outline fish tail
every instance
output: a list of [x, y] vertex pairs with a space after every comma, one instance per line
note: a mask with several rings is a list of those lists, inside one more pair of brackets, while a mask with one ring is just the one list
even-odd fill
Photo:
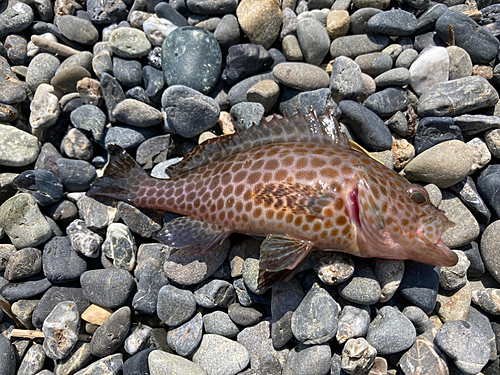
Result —
[[135, 204], [139, 198], [139, 190], [146, 185], [148, 180], [153, 180], [135, 160], [121, 147], [115, 144], [111, 144], [106, 147], [109, 153], [108, 162], [105, 167], [103, 176], [96, 179], [87, 193], [87, 196], [105, 196]]

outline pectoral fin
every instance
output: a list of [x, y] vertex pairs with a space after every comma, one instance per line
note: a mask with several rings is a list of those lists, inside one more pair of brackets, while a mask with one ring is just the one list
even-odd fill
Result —
[[294, 239], [286, 236], [278, 235], [268, 235], [261, 245], [260, 252], [259, 289], [270, 286], [279, 281], [288, 281], [299, 269], [306, 259], [313, 247], [313, 243], [310, 241]]
[[158, 232], [154, 238], [163, 243], [176, 248], [183, 248], [189, 246], [201, 246], [200, 252], [205, 252], [214, 246], [219, 244], [231, 234], [231, 232], [215, 224], [209, 223], [186, 216], [174, 219], [164, 225], [164, 227]]

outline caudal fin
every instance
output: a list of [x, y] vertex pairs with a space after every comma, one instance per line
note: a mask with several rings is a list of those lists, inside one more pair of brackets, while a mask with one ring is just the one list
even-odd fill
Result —
[[109, 144], [107, 148], [109, 155], [108, 162], [105, 167], [103, 176], [95, 180], [87, 193], [87, 196], [94, 196], [98, 195], [111, 197], [120, 200], [132, 203], [137, 199], [139, 190], [146, 180], [152, 179], [123, 148], [114, 144]]

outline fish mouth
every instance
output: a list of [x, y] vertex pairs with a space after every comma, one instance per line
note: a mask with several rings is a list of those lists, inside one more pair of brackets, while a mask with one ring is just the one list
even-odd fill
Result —
[[437, 266], [441, 266], [450, 267], [456, 265], [458, 262], [458, 258], [457, 254], [447, 247], [441, 239], [439, 239], [439, 240], [435, 245], [438, 251], [439, 255], [439, 256], [436, 260], [436, 264]]

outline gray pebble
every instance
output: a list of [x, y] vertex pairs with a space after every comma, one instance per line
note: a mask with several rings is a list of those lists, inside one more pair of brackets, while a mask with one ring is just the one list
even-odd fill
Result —
[[214, 334], [230, 338], [236, 337], [236, 336], [240, 331], [228, 314], [219, 310], [210, 313], [203, 316], [203, 324], [205, 332], [209, 334]]
[[83, 191], [88, 189], [97, 176], [95, 166], [84, 160], [76, 160], [64, 158], [57, 159], [57, 174], [61, 180], [65, 188], [70, 191]]
[[42, 370], [46, 357], [46, 355], [43, 349], [42, 345], [34, 343], [28, 350], [25, 355], [19, 367], [18, 375], [25, 375], [38, 374]]
[[359, 338], [355, 339], [349, 339], [343, 347], [341, 365], [342, 370], [350, 374], [364, 373], [374, 365], [375, 357], [377, 354], [377, 350], [372, 346], [363, 338]]
[[2, 353], [3, 360], [0, 363], [0, 373], [7, 375], [16, 375], [16, 352], [15, 348], [7, 337], [3, 335], [0, 335], [0, 353]]
[[347, 305], [343, 307], [343, 308], [340, 314], [338, 322], [338, 328], [336, 334], [336, 338], [340, 345], [348, 340], [353, 338], [366, 336], [370, 322], [370, 317], [369, 308], [360, 308], [355, 306]]
[[399, 111], [405, 111], [409, 105], [409, 101], [407, 91], [401, 88], [391, 87], [375, 93], [364, 100], [363, 105], [381, 117], [384, 118], [390, 117]]
[[33, 329], [34, 327], [32, 323], [32, 315], [35, 308], [39, 300], [34, 299], [26, 300], [21, 300], [14, 302], [11, 306], [11, 311], [24, 326], [28, 329]]
[[35, 161], [40, 151], [40, 142], [36, 137], [13, 126], [5, 125], [0, 124], [0, 136], [3, 146], [0, 150], [0, 165], [5, 166], [20, 167], [28, 165]]
[[500, 282], [500, 266], [498, 256], [499, 258], [500, 228], [500, 219], [489, 224], [484, 231], [481, 238], [480, 249], [481, 254], [485, 265], [489, 272], [496, 280]]
[[326, 30], [325, 26], [313, 19], [301, 19], [298, 23], [296, 32], [299, 45], [304, 57], [305, 62], [314, 65], [319, 66], [329, 51], [330, 43], [330, 39]]
[[231, 106], [241, 102], [247, 101], [247, 93], [249, 89], [259, 82], [266, 80], [272, 80], [278, 82], [271, 71], [253, 75], [252, 77], [245, 78], [243, 81], [239, 82], [229, 89], [227, 96], [228, 101]]
[[302, 92], [285, 88], [281, 97], [279, 107], [280, 113], [284, 115], [285, 111], [290, 116], [294, 116], [299, 110], [304, 115], [309, 114], [311, 107], [317, 114], [321, 114], [328, 110], [333, 115], [337, 118], [340, 116], [340, 111], [337, 105], [331, 98], [332, 93], [330, 89], [326, 88], [310, 91]]
[[345, 299], [352, 302], [364, 305], [370, 305], [378, 302], [381, 296], [381, 289], [374, 273], [370, 267], [364, 262], [358, 262], [355, 268], [352, 278], [344, 283], [339, 285], [339, 294]]
[[197, 313], [194, 317], [177, 327], [170, 327], [167, 334], [167, 343], [176, 353], [184, 357], [186, 357], [194, 351], [199, 345], [202, 339], [203, 333], [203, 321], [201, 313]]
[[36, 275], [42, 268], [42, 252], [38, 249], [30, 247], [17, 251], [9, 257], [8, 261], [3, 277], [10, 281], [32, 276]]
[[57, 304], [43, 322], [42, 330], [45, 336], [43, 344], [43, 348], [48, 357], [55, 359], [61, 359], [67, 356], [78, 340], [78, 335], [80, 323], [80, 316], [78, 312], [78, 308], [76, 303], [72, 301], [64, 301]]
[[351, 35], [339, 37], [332, 42], [330, 46], [330, 52], [332, 59], [336, 58], [340, 56], [345, 56], [354, 59], [358, 56], [361, 55], [374, 52], [378, 52], [384, 49], [389, 44], [389, 39], [387, 36], [371, 34], [363, 34], [359, 35]]
[[2, 40], [7, 36], [14, 33], [21, 32], [27, 28], [32, 22], [34, 18], [34, 13], [31, 7], [24, 3], [16, 1], [8, 1], [2, 8], [2, 12], [0, 15], [0, 40]]
[[408, 49], [403, 50], [396, 60], [394, 64], [395, 69], [396, 68], [404, 68], [409, 69], [414, 60], [418, 57], [418, 53], [415, 49], [410, 48]]
[[294, 349], [295, 355], [290, 354], [289, 361], [291, 356], [294, 359], [290, 365], [292, 374], [298, 374], [309, 375], [318, 374], [325, 375], [329, 373], [331, 362], [331, 356], [332, 354], [329, 345], [317, 345], [307, 346], [303, 344], [300, 344]]
[[259, 103], [245, 102], [241, 102], [231, 107], [230, 113], [235, 125], [236, 130], [241, 130], [249, 128], [255, 124], [259, 124], [261, 121], [265, 112], [265, 109], [263, 105]]
[[282, 84], [296, 90], [303, 91], [310, 91], [328, 87], [329, 85], [330, 78], [324, 70], [316, 66], [310, 64], [297, 62], [287, 62], [276, 65], [273, 69], [273, 75]]
[[361, 95], [363, 88], [362, 75], [359, 65], [349, 58], [344, 56], [339, 56], [334, 61], [332, 65], [332, 70], [330, 78], [330, 85], [329, 87], [332, 93], [333, 99], [337, 102], [345, 99], [350, 100], [354, 100]]
[[368, 27], [370, 31], [375, 34], [380, 34], [390, 36], [408, 36], [413, 34], [417, 28], [417, 18], [412, 13], [399, 9], [395, 9], [376, 14], [368, 20]]
[[198, 365], [185, 358], [159, 350], [153, 350], [148, 357], [148, 366], [151, 373], [160, 375], [168, 374], [179, 375], [183, 374], [202, 375], [206, 375], [206, 372]]
[[480, 230], [479, 225], [476, 219], [460, 200], [460, 199], [451, 193], [447, 192], [443, 192], [443, 199], [439, 207], [451, 221], [455, 223], [455, 227], [448, 229], [444, 234], [443, 232], [442, 240], [447, 246], [453, 248], [466, 245], [474, 240], [479, 234]]
[[90, 343], [90, 350], [93, 355], [99, 357], [105, 357], [114, 353], [124, 341], [129, 331], [131, 322], [131, 312], [129, 306], [124, 306], [111, 314], [95, 332]]
[[206, 308], [213, 308], [218, 306], [224, 308], [228, 307], [235, 298], [235, 294], [233, 285], [227, 281], [214, 279], [204, 283], [196, 288], [195, 287], [194, 293], [194, 297], [197, 304]]
[[381, 74], [390, 70], [392, 67], [393, 62], [391, 57], [387, 54], [382, 52], [372, 52], [374, 53], [363, 54], [356, 57], [355, 61], [359, 66], [362, 72], [371, 76], [376, 77]]
[[54, 76], [56, 72], [60, 65], [59, 59], [51, 54], [46, 53], [42, 53], [35, 56], [31, 61], [28, 67], [26, 78], [26, 82], [29, 88], [33, 92], [35, 92], [38, 86], [43, 83], [49, 83]]
[[247, 92], [247, 101], [261, 104], [264, 108], [264, 112], [266, 113], [270, 112], [276, 103], [280, 93], [280, 89], [278, 84], [272, 80], [265, 80], [256, 84], [250, 88]]
[[[106, 228], [112, 223], [118, 220], [118, 213], [117, 209], [109, 205], [100, 202], [92, 198], [84, 196], [76, 202], [80, 214], [88, 228], [94, 230]], [[93, 253], [97, 255], [97, 251], [93, 251]]]
[[101, 247], [103, 255], [109, 258], [113, 259], [113, 264], [116, 268], [131, 271], [134, 269], [137, 249], [134, 238], [129, 229], [125, 224], [117, 223], [113, 223], [108, 226], [107, 231], [106, 238]]
[[19, 79], [15, 73], [11, 69], [7, 60], [2, 56], [0, 56], [0, 97], [2, 98], [2, 102], [6, 104], [16, 104], [21, 102], [25, 100], [27, 95], [27, 85], [21, 81]]
[[70, 241], [72, 247], [78, 252], [88, 257], [93, 258], [97, 257], [99, 252], [100, 246], [103, 242], [103, 238], [96, 233], [89, 230], [85, 224], [84, 220], [77, 219], [70, 223], [66, 229], [66, 232]]
[[150, 268], [146, 268], [141, 272], [137, 287], [137, 291], [132, 301], [132, 306], [135, 312], [140, 313], [153, 314], [156, 312], [158, 295], [159, 290], [164, 286], [168, 284], [168, 279], [158, 270]]
[[87, 264], [83, 257], [72, 248], [71, 243], [68, 237], [54, 237], [44, 246], [43, 255], [43, 269], [45, 277], [53, 284], [61, 284], [73, 281], [78, 280], [83, 273], [87, 270]]
[[[121, 307], [126, 301], [135, 285], [135, 281], [128, 271], [120, 269], [99, 269], [84, 272], [80, 279], [84, 296], [91, 302], [101, 306], [113, 308]], [[106, 289], [101, 286], [106, 284]]]
[[112, 31], [109, 40], [111, 49], [113, 53], [120, 57], [133, 59], [134, 58], [139, 58], [147, 55], [152, 47], [144, 32], [134, 28], [126, 27], [122, 27]]
[[378, 75], [374, 80], [377, 86], [379, 87], [396, 86], [401, 87], [406, 85], [410, 83], [411, 78], [410, 73], [408, 69], [404, 67], [399, 67], [392, 69]]
[[71, 122], [77, 129], [85, 130], [91, 132], [93, 137], [94, 141], [100, 142], [104, 134], [104, 129], [106, 122], [106, 117], [100, 108], [94, 105], [84, 105], [72, 111], [70, 116]]
[[263, 314], [259, 311], [251, 307], [246, 307], [242, 306], [238, 303], [234, 303], [229, 306], [228, 310], [228, 314], [232, 321], [237, 324], [243, 326], [251, 326], [257, 324], [261, 319], [262, 321]]
[[122, 126], [115, 126], [106, 129], [103, 141], [105, 148], [111, 144], [115, 144], [120, 146], [128, 150], [137, 147], [147, 139], [157, 136], [161, 133], [160, 129], [157, 127], [141, 128], [126, 125]]
[[470, 323], [475, 325], [480, 328], [483, 333], [487, 338], [490, 345], [490, 361], [494, 361], [496, 359], [497, 355], [496, 337], [491, 324], [488, 317], [475, 307], [470, 305], [467, 316], [465, 320]]
[[113, 75], [119, 83], [123, 86], [127, 87], [142, 86], [142, 66], [140, 62], [136, 60], [132, 60], [124, 59], [117, 57], [113, 57]]
[[196, 302], [192, 292], [188, 290], [183, 290], [170, 285], [166, 285], [161, 288], [158, 295], [157, 310], [158, 317], [167, 325], [172, 326], [177, 326], [185, 322], [191, 318], [195, 312], [196, 306]]
[[77, 372], [73, 375], [93, 375], [97, 374], [101, 375], [118, 375], [122, 373], [123, 361], [123, 354], [119, 353], [120, 354], [113, 354], [97, 361], [92, 363], [83, 369]]

